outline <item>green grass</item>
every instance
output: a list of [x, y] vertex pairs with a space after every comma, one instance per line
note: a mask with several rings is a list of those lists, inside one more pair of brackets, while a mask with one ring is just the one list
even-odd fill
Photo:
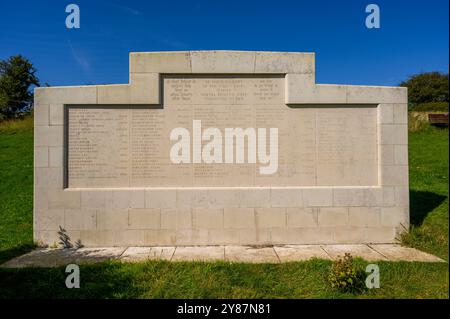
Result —
[[[448, 298], [448, 263], [380, 262], [381, 288], [368, 291], [361, 294], [343, 294], [329, 288], [325, 280], [332, 262], [323, 260], [312, 260], [307, 262], [297, 262], [273, 265], [267, 264], [232, 264], [224, 262], [209, 263], [152, 261], [134, 264], [123, 264], [116, 262], [105, 262], [100, 264], [81, 266], [81, 289], [67, 289], [64, 283], [66, 274], [62, 268], [41, 269], [37, 268], [21, 269], [0, 269], [0, 298]], [[448, 131], [427, 126], [424, 130], [410, 134], [411, 232], [403, 238], [405, 244], [433, 253], [448, 261]], [[33, 248], [32, 235], [32, 146], [33, 141], [32, 122], [27, 119], [16, 123], [0, 124], [0, 263]], [[368, 263], [358, 258], [356, 263], [362, 268]]]
[[29, 250], [33, 247], [32, 234], [33, 183], [33, 126], [32, 118], [29, 117], [24, 120], [6, 122], [0, 123], [0, 264], [4, 261]]
[[449, 170], [448, 153], [449, 148], [448, 141], [448, 129], [441, 129], [428, 126], [425, 130], [416, 133], [410, 134], [409, 139], [410, 190], [411, 223], [412, 227], [410, 233], [403, 238], [403, 242], [408, 245], [434, 254], [448, 261], [448, 240], [449, 234], [448, 230], [449, 216], [448, 211], [449, 207], [448, 196], [448, 168]]

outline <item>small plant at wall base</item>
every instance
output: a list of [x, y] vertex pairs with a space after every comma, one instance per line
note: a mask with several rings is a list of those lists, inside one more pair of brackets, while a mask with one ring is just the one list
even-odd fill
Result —
[[60, 226], [59, 225], [59, 229], [58, 233], [60, 241], [59, 243], [64, 247], [62, 248], [73, 248], [73, 244], [71, 242], [70, 238], [65, 229]]
[[362, 292], [365, 288], [365, 279], [366, 275], [363, 269], [358, 269], [354, 263], [353, 258], [349, 253], [346, 253], [343, 258], [339, 258], [338, 260], [334, 261], [331, 267], [327, 278], [329, 283], [332, 288], [342, 292], [357, 293]]

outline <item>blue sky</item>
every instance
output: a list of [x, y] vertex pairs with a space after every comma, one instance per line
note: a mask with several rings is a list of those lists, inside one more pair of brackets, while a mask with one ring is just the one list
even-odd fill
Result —
[[[318, 83], [376, 85], [397, 85], [412, 74], [424, 71], [435, 71], [448, 72], [449, 50], [449, 35], [448, 0], [411, 1], [403, 0], [367, 0], [327, 1], [323, 0], [269, 1], [253, 1], [237, 0], [217, 1], [211, 0], [165, 1], [121, 0], [21, 1], [0, 0], [0, 60], [19, 53], [25, 56], [35, 64], [42, 83], [48, 82], [51, 86], [120, 83], [128, 83], [128, 52], [188, 50], [250, 50], [316, 52], [316, 78]], [[364, 22], [366, 17], [365, 6], [371, 3], [379, 4], [381, 12], [381, 29], [367, 29]], [[66, 14], [65, 7], [70, 3], [78, 4], [81, 12], [81, 29], [66, 29], [65, 24]]]

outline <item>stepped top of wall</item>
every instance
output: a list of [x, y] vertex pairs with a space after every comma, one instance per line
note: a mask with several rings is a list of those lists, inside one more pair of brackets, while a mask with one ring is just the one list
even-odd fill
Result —
[[217, 73], [230, 74], [234, 73], [243, 74], [252, 74], [259, 73], [264, 74], [311, 73], [315, 73], [315, 53], [284, 52], [246, 51], [174, 51], [172, 52], [152, 52], [130, 53], [130, 73], [140, 72], [175, 73]]
[[146, 105], [161, 104], [161, 78], [165, 75], [171, 74], [188, 75], [274, 75], [285, 75], [285, 104], [369, 104], [392, 103], [407, 103], [407, 89], [402, 87], [315, 84], [315, 53], [293, 52], [245, 51], [228, 51], [214, 50], [212, 51], [178, 51], [156, 52], [131, 52], [129, 56], [129, 84], [53, 87], [35, 88], [35, 102], [46, 104], [56, 103], [71, 104], [141, 104]]

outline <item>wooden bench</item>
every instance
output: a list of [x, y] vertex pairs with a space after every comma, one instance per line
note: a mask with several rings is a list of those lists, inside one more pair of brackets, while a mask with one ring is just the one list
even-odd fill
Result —
[[428, 120], [431, 125], [442, 126], [448, 126], [449, 122], [449, 114], [442, 114], [434, 113], [436, 114], [431, 113], [429, 114], [428, 115]]

